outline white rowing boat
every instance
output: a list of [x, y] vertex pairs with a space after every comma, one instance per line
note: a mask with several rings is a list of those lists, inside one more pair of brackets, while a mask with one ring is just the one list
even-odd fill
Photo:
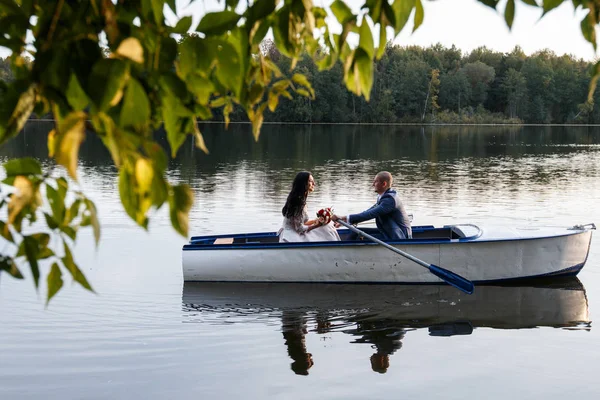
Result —
[[[368, 240], [347, 240], [351, 232], [347, 229], [339, 229], [341, 242], [316, 242], [280, 243], [276, 232], [191, 237], [189, 243], [183, 246], [183, 276], [185, 281], [275, 282], [380, 283], [439, 283], [443, 281], [420, 265]], [[575, 276], [583, 268], [588, 256], [594, 224], [565, 227], [500, 227], [459, 224], [441, 227], [427, 226], [413, 226], [413, 239], [392, 241], [386, 243], [421, 260], [441, 267], [476, 283], [509, 281], [551, 276]], [[365, 232], [373, 234], [377, 230], [364, 228]]]

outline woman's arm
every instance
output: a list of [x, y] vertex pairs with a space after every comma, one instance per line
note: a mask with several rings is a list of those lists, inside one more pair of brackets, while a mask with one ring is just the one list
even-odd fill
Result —
[[309, 232], [314, 229], [322, 226], [322, 225], [318, 220], [314, 220], [315, 222], [307, 227], [306, 232], [306, 233]]

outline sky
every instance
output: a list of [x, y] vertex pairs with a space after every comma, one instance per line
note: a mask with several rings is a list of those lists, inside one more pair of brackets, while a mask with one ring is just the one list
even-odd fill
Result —
[[[418, 45], [426, 47], [438, 43], [448, 47], [454, 45], [467, 54], [476, 47], [485, 46], [496, 51], [509, 52], [518, 44], [528, 55], [543, 49], [550, 49], [559, 55], [568, 54], [590, 61], [595, 59], [597, 55], [590, 44], [583, 37], [580, 30], [580, 22], [585, 14], [581, 10], [575, 12], [571, 2], [567, 1], [540, 20], [542, 10], [518, 2], [512, 32], [508, 28], [501, 13], [483, 5], [476, 0], [437, 0], [433, 1], [423, 0], [425, 15], [423, 25], [412, 35], [412, 22], [407, 25], [402, 33], [393, 42], [402, 45]], [[179, 16], [192, 15], [195, 27], [206, 12], [223, 10], [222, 2], [211, 0], [198, 0], [191, 3], [187, 0], [177, 0]], [[364, 0], [350, 0], [346, 2], [357, 12]], [[316, 6], [325, 6], [330, 4], [332, 0], [313, 0]], [[10, 54], [7, 49], [0, 47], [0, 56], [5, 57]], [[498, 10], [504, 10], [505, 0], [498, 5]], [[168, 20], [175, 21], [174, 16], [168, 15]], [[332, 17], [331, 22], [333, 26], [338, 25]]]

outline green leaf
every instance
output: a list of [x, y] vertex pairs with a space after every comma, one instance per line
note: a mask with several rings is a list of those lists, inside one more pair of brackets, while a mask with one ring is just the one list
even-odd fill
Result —
[[167, 137], [171, 150], [172, 157], [175, 158], [178, 150], [185, 141], [188, 132], [184, 132], [185, 122], [185, 118], [180, 118], [173, 110], [181, 107], [178, 99], [171, 95], [163, 97], [163, 114], [164, 126], [167, 133]]
[[356, 52], [355, 57], [356, 69], [355, 73], [358, 74], [361, 92], [368, 102], [370, 98], [370, 92], [372, 87], [373, 81], [373, 63], [370, 57], [363, 51], [359, 48]]
[[216, 90], [214, 84], [208, 79], [197, 74], [191, 74], [186, 80], [187, 85], [189, 90], [196, 96], [198, 103], [204, 105], [208, 105], [210, 98], [211, 94]]
[[222, 85], [233, 91], [236, 96], [240, 97], [243, 82], [245, 75], [242, 71], [242, 66], [240, 57], [234, 46], [227, 42], [223, 42], [220, 47], [217, 54], [219, 65], [215, 72], [217, 78]]
[[[264, 120], [264, 111], [267, 105], [266, 103], [263, 103], [255, 112], [247, 114], [252, 124], [252, 130], [255, 141], [258, 141], [260, 133], [260, 130]], [[301, 88], [297, 90], [302, 90]]]
[[415, 6], [414, 23], [413, 32], [414, 32], [419, 28], [422, 23], [424, 19], [424, 13], [423, 6], [421, 0], [415, 0]]
[[239, 0], [226, 0], [225, 2], [227, 7], [231, 9], [235, 9], [239, 3]]
[[127, 214], [142, 227], [147, 228], [147, 219], [145, 218], [138, 220], [139, 203], [137, 194], [135, 191], [135, 180], [134, 176], [127, 167], [122, 167], [119, 174], [119, 190], [121, 201]]
[[196, 30], [209, 35], [219, 35], [228, 31], [236, 27], [237, 23], [242, 16], [232, 11], [222, 11], [220, 12], [213, 12], [205, 14]]
[[33, 212], [37, 206], [37, 200], [39, 185], [34, 185], [31, 180], [23, 176], [16, 176], [12, 184], [16, 191], [10, 195], [10, 200], [8, 204], [8, 224], [14, 224], [17, 230], [20, 231], [20, 223], [25, 216]]
[[189, 225], [189, 212], [193, 203], [193, 193], [188, 185], [181, 185], [173, 186], [169, 197], [170, 213], [170, 217], [173, 228], [184, 237], [187, 237]]
[[272, 20], [263, 20], [257, 22], [252, 30], [251, 39], [252, 45], [256, 45], [260, 44], [268, 32], [271, 25]]
[[0, 137], [0, 144], [19, 133], [23, 128], [35, 106], [36, 90], [32, 84], [28, 89], [21, 94], [18, 99], [9, 119], [4, 128], [5, 132]]
[[592, 44], [595, 51], [597, 46], [596, 39], [596, 22], [594, 18], [594, 14], [591, 10], [581, 22], [581, 30], [583, 35], [586, 40]]
[[273, 91], [270, 91], [268, 97], [268, 106], [270, 111], [273, 112], [275, 111], [278, 105], [279, 101], [279, 95]]
[[63, 177], [59, 177], [61, 178], [56, 179], [57, 188], [58, 192], [61, 197], [61, 198], [65, 199], [67, 194], [69, 186], [67, 180]]
[[173, 96], [177, 98], [179, 105], [173, 110], [175, 114], [182, 116], [188, 115], [192, 115], [190, 111], [186, 108], [182, 102], [187, 102], [190, 98], [185, 82], [181, 79], [174, 73], [168, 73], [161, 76], [160, 81], [160, 86], [162, 90], [168, 94], [168, 96]]
[[46, 184], [46, 194], [47, 198], [52, 210], [52, 216], [54, 220], [60, 225], [64, 223], [66, 211], [64, 201], [64, 196], [60, 196], [58, 191], [51, 186]]
[[212, 68], [216, 62], [216, 50], [222, 41], [208, 40], [193, 36], [185, 39], [180, 46], [180, 50], [178, 64], [178, 72], [182, 79], [186, 79], [189, 75], [196, 74], [201, 74], [208, 77]]
[[70, 106], [76, 111], [81, 111], [85, 109], [88, 105], [90, 101], [81, 86], [75, 74], [73, 73], [70, 78], [66, 93], [65, 93]]
[[173, 33], [182, 34], [183, 34], [187, 33], [190, 29], [193, 21], [191, 16], [186, 16], [182, 18], [181, 18], [176, 25], [173, 30]]
[[298, 88], [300, 89], [296, 89], [296, 93], [302, 96], [309, 98], [311, 98], [311, 94], [306, 90], [302, 88]]
[[96, 245], [96, 247], [99, 243], [101, 231], [100, 230], [100, 226], [96, 208], [94, 202], [86, 198], [84, 202], [86, 206], [86, 213], [88, 213], [93, 228], [93, 232]]
[[296, 83], [305, 87], [310, 93], [313, 98], [314, 98], [314, 91], [311, 84], [308, 80], [305, 75], [298, 73], [297, 73], [292, 76], [292, 81]]
[[38, 262], [38, 258], [39, 244], [38, 240], [32, 236], [23, 236], [23, 240], [22, 244], [23, 252], [30, 266], [31, 271], [34, 279], [35, 287], [38, 288], [40, 274]]
[[[14, 239], [11, 232], [10, 231], [7, 224], [3, 221], [0, 221], [0, 236], [1, 236], [8, 241], [14, 243]], [[1, 259], [1, 254], [0, 257]]]
[[[82, 203], [82, 199], [77, 199], [73, 201], [71, 205], [68, 209], [65, 218], [65, 223], [67, 224], [71, 224], [71, 223], [79, 214], [79, 210]], [[81, 226], [84, 226], [82, 222]]]
[[508, 0], [506, 6], [504, 16], [505, 16], [505, 20], [510, 30], [512, 28], [513, 20], [514, 20], [515, 8], [515, 0]]
[[201, 150], [206, 154], [209, 154], [209, 151], [206, 145], [202, 134], [198, 126], [198, 122], [194, 119], [194, 134], [195, 146]]
[[156, 24], [160, 26], [163, 24], [163, 19], [164, 0], [150, 0], [153, 13]]
[[145, 125], [150, 120], [151, 114], [150, 102], [144, 88], [137, 79], [131, 78], [128, 83], [124, 98], [120, 116], [120, 125], [124, 127], [130, 126]]
[[362, 8], [367, 8], [369, 11], [368, 15], [370, 16], [373, 21], [378, 21], [380, 20], [383, 3], [387, 3], [387, 0], [386, 1], [374, 0], [366, 0], [365, 4]]
[[145, 142], [144, 145], [144, 149], [147, 155], [152, 159], [154, 167], [159, 174], [162, 174], [166, 170], [168, 162], [168, 158], [163, 148], [159, 144], [155, 143]]
[[255, 0], [253, 4], [248, 9], [245, 14], [246, 20], [246, 26], [252, 27], [256, 21], [262, 20], [269, 15], [275, 10], [277, 4], [277, 0]]
[[288, 57], [294, 57], [294, 47], [290, 39], [290, 11], [289, 6], [286, 5], [277, 11], [274, 23], [272, 26], [274, 39], [277, 49], [284, 55]]
[[334, 15], [340, 24], [344, 25], [346, 23], [356, 18], [351, 9], [347, 6], [345, 2], [341, 0], [335, 0], [331, 5], [331, 10]]
[[386, 26], [395, 27], [396, 25], [396, 18], [395, 13], [392, 7], [388, 2], [389, 1], [383, 1], [383, 12], [380, 23], [381, 23], [381, 26], [388, 27]]
[[91, 286], [88, 282], [84, 275], [75, 263], [70, 249], [67, 243], [63, 241], [64, 245], [65, 256], [61, 259], [65, 268], [69, 271], [75, 282], [79, 283], [83, 287], [89, 291], [94, 292]]
[[160, 49], [158, 67], [158, 71], [163, 73], [173, 71], [173, 65], [178, 55], [178, 46], [177, 42], [174, 38], [170, 37], [164, 37], [164, 36], [160, 38]]
[[536, 1], [537, 0], [522, 0], [525, 4], [536, 7], [538, 7], [538, 5]]
[[5, 271], [11, 275], [13, 277], [17, 279], [24, 279], [23, 275], [21, 273], [15, 264], [14, 260], [12, 258], [4, 256], [5, 255], [0, 255], [0, 271]]
[[543, 15], [547, 14], [550, 11], [559, 6], [563, 3], [564, 0], [543, 0], [543, 11], [544, 9]]
[[409, 18], [413, 8], [415, 4], [415, 0], [394, 0], [392, 6], [395, 16], [395, 24], [394, 29], [397, 35], [403, 29], [407, 22]]
[[64, 225], [63, 226], [59, 226], [59, 230], [66, 235], [74, 242], [76, 239], [77, 232], [76, 231], [73, 227]]
[[290, 81], [286, 79], [283, 79], [276, 82], [272, 85], [272, 90], [276, 93], [280, 93], [289, 87], [290, 83]]
[[376, 59], [380, 61], [381, 57], [385, 54], [385, 51], [387, 43], [387, 36], [386, 27], [382, 25], [380, 25], [379, 30], [380, 28], [379, 45], [376, 55]]
[[228, 103], [228, 99], [225, 97], [218, 97], [210, 102], [210, 107], [213, 108], [218, 108], [223, 106]]
[[593, 103], [594, 99], [594, 95], [596, 88], [598, 79], [600, 76], [600, 61], [598, 61], [592, 68], [590, 72], [591, 72], [591, 80], [589, 85], [588, 96], [588, 101], [589, 103]]
[[155, 174], [155, 176], [152, 182], [152, 186], [151, 195], [152, 203], [156, 208], [160, 208], [168, 198], [168, 186], [163, 176]]
[[485, 5], [494, 9], [496, 9], [497, 3], [498, 5], [499, 0], [478, 0]]
[[116, 51], [115, 50], [115, 55], [125, 58], [140, 64], [144, 64], [144, 51], [143, 47], [138, 39], [134, 37], [128, 37], [121, 41]]
[[52, 298], [63, 286], [62, 273], [57, 263], [53, 263], [50, 272], [47, 277], [47, 285], [48, 289], [46, 306]]
[[248, 100], [249, 104], [254, 105], [261, 100], [264, 94], [264, 86], [260, 84], [256, 83], [254, 84], [253, 84], [248, 95]]
[[46, 223], [51, 230], [57, 229], [59, 225], [51, 215], [47, 213], [44, 213]]
[[27, 176], [34, 175], [42, 175], [42, 171], [40, 163], [36, 160], [29, 157], [25, 157], [11, 160], [5, 163], [4, 167], [6, 171], [7, 177], [15, 177], [19, 175], [23, 175]]
[[122, 90], [126, 83], [129, 77], [129, 69], [127, 63], [118, 59], [102, 59], [93, 66], [90, 76], [87, 93], [96, 107], [102, 111], [106, 110], [110, 107], [117, 104], [121, 99], [123, 92]]
[[57, 163], [66, 167], [69, 174], [73, 179], [77, 181], [77, 167], [79, 148], [85, 137], [85, 124], [87, 113], [80, 111], [72, 112], [59, 122], [57, 139], [53, 149], [50, 153], [54, 155]]
[[359, 46], [369, 55], [372, 59], [374, 55], [374, 43], [372, 34], [371, 29], [368, 24], [366, 17], [364, 17], [361, 24], [360, 29], [360, 37]]
[[277, 65], [271, 60], [267, 57], [262, 60], [271, 71], [275, 78], [280, 78], [284, 75], [281, 72], [281, 71]]

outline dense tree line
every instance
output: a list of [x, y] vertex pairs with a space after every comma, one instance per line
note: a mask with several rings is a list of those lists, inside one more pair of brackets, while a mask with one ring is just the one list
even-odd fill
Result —
[[[290, 99], [282, 98], [276, 112], [265, 114], [265, 120], [273, 122], [340, 122], [381, 123], [404, 122], [471, 123], [523, 122], [528, 123], [600, 123], [600, 110], [586, 100], [592, 64], [568, 55], [559, 56], [546, 49], [527, 57], [518, 46], [508, 54], [481, 47], [465, 55], [455, 47], [447, 48], [439, 44], [426, 48], [416, 46], [404, 47], [388, 44], [384, 55], [375, 65], [373, 87], [370, 102], [349, 92], [343, 82], [343, 68], [338, 62], [331, 70], [320, 71], [310, 58], [301, 59], [295, 70], [305, 74], [312, 83], [316, 96], [315, 100], [297, 95]], [[290, 60], [280, 55], [272, 42], [263, 43], [262, 49], [284, 73], [290, 70]], [[7, 59], [0, 58], [0, 80], [9, 81], [13, 76]], [[233, 121], [246, 120], [245, 115], [240, 109], [230, 115]], [[598, 103], [600, 94], [596, 94], [594, 103]], [[216, 119], [222, 120], [222, 115], [217, 112]]]
[[[342, 66], [338, 64], [329, 70], [319, 72], [313, 62], [307, 59], [300, 61], [298, 67], [311, 81], [316, 94], [316, 100], [299, 97], [283, 100], [275, 112], [265, 116], [266, 121], [383, 123], [390, 122], [437, 122], [441, 123], [464, 122], [469, 123], [502, 122], [549, 123], [600, 123], [600, 111], [592, 104], [586, 102], [592, 64], [568, 55], [559, 56], [546, 49], [527, 57], [518, 46], [508, 54], [481, 47], [465, 55], [455, 47], [447, 48], [439, 44], [426, 48], [416, 46], [404, 47], [388, 44], [384, 56], [375, 64], [374, 81], [370, 101], [353, 95], [342, 84]], [[289, 69], [289, 60], [280, 56], [272, 44], [266, 43], [263, 47], [283, 72]]]

